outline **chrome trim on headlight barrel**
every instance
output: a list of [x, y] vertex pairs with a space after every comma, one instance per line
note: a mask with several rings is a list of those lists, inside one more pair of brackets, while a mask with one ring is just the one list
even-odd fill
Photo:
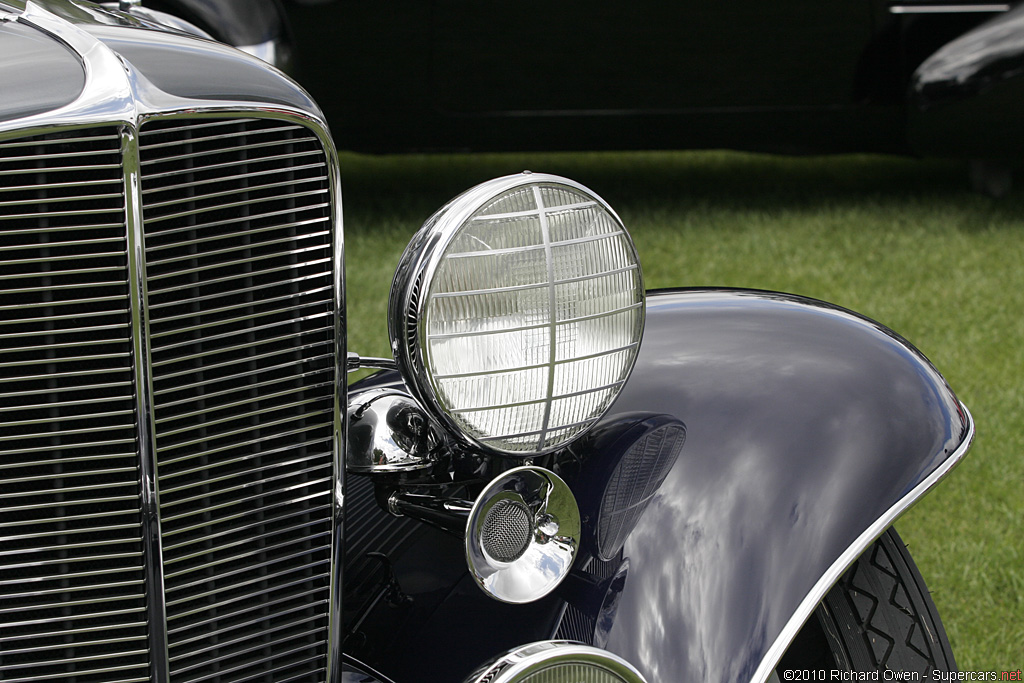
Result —
[[967, 422], [965, 435], [959, 447], [918, 485], [893, 505], [861, 534], [832, 564], [807, 594], [766, 653], [752, 679], [751, 683], [765, 683], [772, 675], [778, 663], [807, 620], [851, 564], [906, 511], [951, 471], [962, 459], [971, 447], [975, 434], [975, 425], [972, 415], [963, 403], [959, 403]]
[[547, 674], [551, 668], [571, 668], [569, 681], [584, 680], [596, 683], [646, 683], [645, 679], [637, 669], [619, 656], [604, 650], [571, 641], [542, 641], [518, 647], [500, 656], [493, 661], [477, 670], [466, 679], [465, 683], [530, 683], [535, 680], [554, 680], [547, 677], [534, 680], [534, 676]]

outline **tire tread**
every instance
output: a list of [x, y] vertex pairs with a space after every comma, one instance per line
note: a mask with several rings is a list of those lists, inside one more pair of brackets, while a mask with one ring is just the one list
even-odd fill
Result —
[[832, 620], [835, 626], [833, 648], [840, 647], [854, 670], [885, 670], [915, 672], [928, 676], [933, 670], [956, 671], [956, 665], [945, 633], [933, 602], [906, 548], [894, 530], [889, 528], [847, 571], [826, 598], [819, 618]]

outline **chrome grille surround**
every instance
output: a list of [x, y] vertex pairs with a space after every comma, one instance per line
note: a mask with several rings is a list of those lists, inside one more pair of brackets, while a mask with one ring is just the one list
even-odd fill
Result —
[[[0, 221], [0, 275], [15, 261], [38, 263], [37, 284], [12, 278], [14, 300], [0, 300], [0, 336], [6, 321], [26, 343], [0, 338], [0, 440], [0, 483], [0, 521], [0, 680], [57, 680], [77, 683], [153, 681], [323, 681], [340, 669], [343, 396], [339, 360], [344, 358], [341, 219], [336, 157], [325, 126], [316, 113], [284, 105], [184, 100], [156, 90], [89, 33], [31, 3], [17, 19], [58, 38], [78, 54], [86, 66], [86, 86], [78, 100], [60, 110], [0, 124], [0, 157], [31, 156], [38, 167], [52, 162], [39, 145], [80, 145], [82, 159], [98, 144], [110, 177], [58, 177], [58, 167], [16, 184], [1, 176]], [[248, 122], [236, 125], [301, 131], [319, 151], [324, 224], [317, 246], [325, 270], [314, 293], [297, 291], [299, 298], [318, 297], [324, 350], [306, 357], [307, 343], [293, 343], [291, 361], [320, 364], [291, 378], [297, 399], [284, 402], [282, 386], [256, 382], [250, 395], [231, 398], [227, 384], [194, 389], [222, 403], [210, 429], [242, 434], [241, 419], [251, 440], [275, 428], [261, 413], [281, 408], [280, 402], [317, 404], [317, 421], [296, 417], [295, 432], [312, 435], [287, 458], [277, 458], [267, 443], [233, 459], [253, 465], [247, 471], [231, 470], [232, 488], [254, 494], [241, 517], [202, 520], [207, 545], [197, 550], [224, 571], [205, 571], [182, 584], [169, 568], [165, 582], [163, 559], [185, 549], [160, 532], [171, 505], [223, 504], [214, 489], [227, 483], [223, 461], [187, 475], [161, 459], [160, 474], [168, 477], [166, 497], [160, 497], [156, 449], [175, 439], [204, 440], [205, 405], [189, 409], [199, 426], [163, 418], [185, 405], [179, 392], [163, 406], [152, 400], [166, 380], [159, 363], [161, 325], [192, 327], [170, 313], [152, 323], [148, 271], [179, 267], [146, 250], [149, 229], [143, 223], [144, 170], [140, 160], [140, 132], [185, 120], [202, 126], [214, 119]], [[277, 592], [244, 621], [247, 627], [211, 640], [209, 633], [175, 631], [203, 603], [206, 614], [223, 620], [216, 603], [244, 604], [249, 590], [277, 580]], [[285, 571], [222, 562], [220, 541], [254, 543], [255, 557], [283, 563], [266, 541], [284, 529], [304, 537], [293, 549], [314, 556]], [[273, 487], [287, 479], [312, 503], [271, 510]], [[250, 185], [217, 187], [237, 196], [230, 210], [244, 211], [253, 196]], [[241, 308], [238, 324], [257, 335], [261, 310]], [[242, 635], [261, 647], [250, 651], [235, 647]], [[256, 233], [266, 226], [249, 222], [234, 231]], [[275, 614], [273, 596], [292, 601]], [[209, 370], [201, 361], [189, 369], [193, 377]], [[176, 485], [185, 481], [195, 491], [188, 495]], [[312, 590], [287, 593], [302, 583]], [[290, 330], [300, 341], [307, 330]], [[167, 629], [167, 616], [180, 619]], [[178, 520], [165, 521], [170, 533]]]

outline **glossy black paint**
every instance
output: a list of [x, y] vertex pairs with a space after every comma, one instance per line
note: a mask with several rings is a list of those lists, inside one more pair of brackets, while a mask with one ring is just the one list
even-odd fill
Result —
[[[47, 9], [95, 36], [132, 65], [149, 82], [137, 84], [144, 89], [150, 83], [164, 93], [186, 99], [230, 101], [267, 105], [279, 104], [320, 114], [320, 109], [303, 88], [260, 60], [222, 44], [175, 32], [169, 32], [145, 18], [101, 11], [92, 5], [79, 5], [65, 0], [48, 3]], [[5, 55], [2, 69], [19, 88], [17, 97], [4, 98], [0, 106], [0, 121], [5, 107], [39, 106], [35, 98], [45, 98], [63, 103], [78, 82], [76, 96], [85, 82], [81, 64], [76, 57], [50, 36], [17, 24], [10, 32], [19, 37], [21, 42], [0, 43]], [[26, 49], [29, 55], [38, 55], [43, 67], [53, 67], [53, 78], [39, 79], [36, 71], [24, 67], [16, 51], [19, 47]], [[16, 13], [24, 10], [24, 0], [7, 0]], [[35, 36], [44, 48], [26, 42], [25, 31]], [[8, 42], [10, 33], [0, 33], [0, 40]], [[0, 29], [7, 29], [11, 25], [0, 23]], [[77, 68], [77, 72], [70, 68], [68, 60]]]
[[[51, 37], [23, 24], [12, 22], [0, 22], [0, 52], [4, 57], [0, 64], [0, 81], [7, 96], [0, 97], [0, 122], [12, 120], [53, 110], [73, 102], [82, 91], [85, 83], [85, 74], [81, 63], [73, 53]], [[45, 78], [40, 78], [39, 74], [46, 74]], [[4, 11], [0, 5], [0, 14]]]
[[318, 106], [301, 87], [270, 68], [262, 61], [221, 44], [172, 33], [152, 31], [143, 33], [119, 26], [94, 25], [84, 27], [126, 59], [160, 90], [179, 97], [203, 100], [234, 100], [239, 102], [276, 103], [317, 112]]
[[[964, 441], [968, 427], [955, 396], [933, 366], [916, 350], [885, 327], [828, 304], [787, 295], [739, 290], [681, 290], [652, 293], [648, 299], [646, 334], [637, 366], [622, 395], [602, 422], [606, 426], [641, 413], [671, 415], [685, 424], [688, 442], [623, 549], [629, 566], [606, 647], [635, 664], [652, 680], [703, 680], [725, 683], [746, 682], [814, 584], [855, 539], [950, 456]], [[423, 525], [396, 530], [408, 520], [389, 519], [365, 495], [347, 511], [349, 521], [382, 529], [370, 550], [385, 553], [405, 600], [386, 608], [382, 599], [362, 615], [350, 645], [356, 654], [397, 681], [417, 680], [417, 671], [429, 670], [440, 680], [458, 680], [476, 664], [513, 645], [556, 635], [564, 603], [559, 596], [524, 606], [504, 606], [484, 596], [466, 577], [461, 544]], [[553, 464], [570, 473], [581, 459], [583, 472], [572, 481], [580, 500], [602, 495], [579, 487], [602, 478], [587, 476], [588, 462], [601, 463], [597, 453], [578, 452]], [[379, 373], [351, 389], [401, 382], [393, 373]], [[383, 581], [362, 595], [347, 596], [346, 608], [369, 603]]]
[[1018, 6], [1008, 12], [996, 17], [949, 43], [926, 60], [914, 73], [911, 85], [913, 104], [910, 127], [914, 148], [923, 154], [972, 155], [980, 158], [1016, 160], [1024, 146], [1024, 134], [1019, 125], [1019, 103], [1024, 101], [1024, 6]]
[[612, 411], [671, 409], [687, 426], [688, 440], [679, 461], [623, 549], [632, 566], [608, 646], [646, 671], [652, 680], [698, 680], [732, 682], [747, 680], [814, 582], [864, 530], [945, 460], [964, 440], [967, 426], [952, 391], [927, 360], [892, 332], [872, 322], [826, 304], [778, 294], [711, 290], [660, 294], [650, 297], [642, 362]]
[[342, 663], [340, 677], [338, 683], [390, 683], [385, 677], [369, 668], [364, 664], [350, 658], [344, 657]]

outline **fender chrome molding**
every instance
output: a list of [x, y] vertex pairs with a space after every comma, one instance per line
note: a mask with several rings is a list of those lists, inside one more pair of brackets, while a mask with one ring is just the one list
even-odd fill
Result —
[[781, 658], [805, 623], [811, 616], [819, 604], [851, 564], [906, 511], [959, 464], [970, 448], [975, 435], [975, 424], [971, 413], [962, 402], [957, 402], [967, 420], [967, 433], [957, 449], [919, 484], [887, 510], [856, 539], [833, 563], [804, 598], [768, 651], [751, 679], [751, 683], [765, 683], [773, 673]]

